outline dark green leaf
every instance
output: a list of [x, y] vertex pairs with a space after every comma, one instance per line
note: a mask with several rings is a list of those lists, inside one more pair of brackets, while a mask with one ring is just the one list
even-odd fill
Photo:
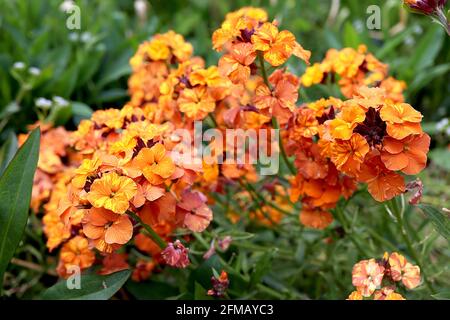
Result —
[[435, 165], [447, 170], [450, 171], [450, 162], [448, 161], [450, 158], [450, 151], [446, 148], [437, 148], [429, 152], [429, 157]]
[[8, 164], [9, 164], [17, 150], [18, 146], [17, 136], [14, 132], [10, 131], [6, 140], [0, 150], [0, 176], [2, 175]]
[[126, 285], [126, 289], [136, 298], [142, 300], [160, 299], [164, 299], [172, 297], [177, 296], [179, 293], [178, 289], [164, 282], [152, 281], [137, 283], [139, 282], [129, 281]]
[[0, 179], [0, 289], [2, 286], [3, 278], [3, 274], [21, 239], [27, 221], [32, 189], [33, 179], [39, 155], [40, 135], [40, 129], [38, 128], [32, 132], [27, 140], [13, 158]]
[[424, 204], [420, 204], [419, 207], [431, 221], [433, 224], [436, 230], [444, 237], [448, 240], [450, 241], [450, 218], [440, 211], [434, 207], [430, 205]]
[[81, 102], [79, 102], [73, 101], [75, 102], [71, 102], [72, 112], [74, 123], [77, 124], [82, 120], [85, 119], [89, 119], [91, 116], [93, 111], [92, 110], [89, 106]]
[[53, 286], [49, 288], [43, 293], [42, 298], [45, 300], [106, 300], [110, 298], [122, 287], [129, 277], [132, 272], [129, 270], [124, 270], [106, 276], [102, 276], [97, 274], [91, 274], [81, 275], [80, 284], [80, 289], [69, 289], [67, 283], [70, 279], [60, 281]]
[[432, 295], [432, 297], [438, 300], [450, 300], [450, 290], [445, 290], [447, 291], [443, 291], [436, 294]]

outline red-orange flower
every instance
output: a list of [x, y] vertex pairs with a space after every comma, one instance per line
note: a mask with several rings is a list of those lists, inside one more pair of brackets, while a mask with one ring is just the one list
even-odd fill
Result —
[[366, 182], [368, 185], [368, 190], [374, 199], [380, 202], [386, 201], [391, 199], [398, 195], [402, 194], [405, 190], [405, 185], [404, 178], [400, 175], [387, 169], [381, 160], [379, 155], [372, 156], [370, 156], [361, 167], [361, 171], [358, 175], [359, 181]]
[[358, 133], [354, 133], [349, 140], [336, 140], [336, 141], [333, 147], [332, 154], [331, 158], [337, 169], [351, 176], [357, 175], [360, 170], [360, 166], [364, 161], [366, 155], [369, 151], [369, 146], [365, 138]]
[[401, 140], [397, 140], [390, 137], [385, 137], [383, 141], [383, 149], [381, 153], [381, 158], [386, 167], [391, 170], [396, 171], [401, 170], [403, 173], [411, 175], [417, 174], [425, 168], [427, 160], [427, 155], [430, 144], [430, 137], [425, 133], [418, 135], [411, 135]]

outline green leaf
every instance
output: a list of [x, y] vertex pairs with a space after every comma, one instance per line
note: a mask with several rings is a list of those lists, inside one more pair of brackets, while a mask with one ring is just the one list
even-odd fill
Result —
[[87, 105], [81, 102], [72, 101], [71, 103], [73, 119], [74, 123], [78, 125], [81, 120], [90, 118], [93, 112], [91, 108]]
[[415, 48], [414, 53], [410, 61], [409, 65], [411, 69], [408, 71], [413, 71], [413, 74], [417, 74], [417, 72], [426, 68], [432, 65], [440, 50], [443, 44], [444, 38], [444, 34], [442, 28], [436, 25], [429, 29], [429, 30], [422, 38]]
[[194, 293], [194, 299], [197, 300], [210, 300], [214, 299], [212, 297], [207, 295], [207, 291], [202, 285], [197, 282], [195, 282]]
[[450, 290], [447, 290], [443, 291], [439, 293], [432, 295], [432, 297], [438, 300], [450, 300]]
[[126, 289], [137, 299], [142, 300], [161, 299], [165, 299], [177, 296], [179, 294], [179, 290], [175, 287], [163, 282], [155, 281], [148, 281], [139, 283], [133, 281], [129, 281], [126, 285]]
[[37, 164], [39, 155], [40, 135], [40, 129], [38, 128], [32, 132], [27, 140], [13, 158], [0, 179], [0, 288], [2, 287], [3, 279], [3, 275], [22, 237], [27, 221], [31, 196], [33, 179]]
[[70, 277], [68, 280], [62, 280], [58, 282], [53, 286], [49, 288], [43, 293], [42, 298], [45, 300], [106, 300], [112, 297], [125, 283], [131, 274], [131, 270], [124, 270], [106, 276], [102, 276], [97, 274], [91, 274], [81, 275], [80, 284], [80, 289], [69, 289], [67, 285], [67, 281], [70, 281]]
[[271, 251], [263, 254], [261, 258], [259, 260], [255, 265], [253, 273], [251, 275], [251, 284], [255, 285], [259, 283], [265, 274], [269, 271], [271, 267], [271, 263], [275, 253], [275, 249]]
[[425, 214], [431, 221], [437, 231], [444, 237], [448, 240], [450, 241], [450, 218], [440, 211], [434, 207], [430, 205], [424, 204], [422, 204], [418, 206]]
[[360, 43], [361, 45], [361, 40], [356, 30], [350, 22], [346, 22], [344, 26], [343, 36], [343, 40], [344, 46], [348, 47], [357, 48]]
[[68, 104], [64, 106], [58, 105], [54, 105], [51, 110], [47, 118], [46, 117], [46, 122], [48, 122], [52, 123], [54, 127], [62, 126], [65, 125], [72, 115], [72, 108], [70, 104]]
[[435, 165], [436, 165], [448, 171], [450, 171], [450, 162], [447, 160], [450, 159], [450, 151], [446, 148], [437, 148], [429, 152], [429, 157]]
[[429, 84], [432, 83], [432, 80], [443, 75], [444, 75], [449, 72], [450, 68], [450, 63], [446, 63], [448, 64], [443, 64], [424, 70], [421, 72], [416, 76], [411, 84], [408, 89], [410, 93], [415, 92], [419, 90]]
[[0, 150], [0, 175], [2, 175], [7, 166], [10, 162], [14, 156], [16, 152], [18, 147], [18, 143], [16, 134], [12, 131], [10, 131], [6, 140]]
[[9, 117], [14, 114], [20, 111], [20, 107], [17, 103], [13, 101], [14, 102], [9, 103], [5, 108], [1, 110], [0, 115], [0, 119], [3, 119]]

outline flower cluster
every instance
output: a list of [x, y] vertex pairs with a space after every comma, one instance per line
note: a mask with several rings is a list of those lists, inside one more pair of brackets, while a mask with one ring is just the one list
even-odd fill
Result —
[[[85, 269], [101, 263], [100, 273], [105, 274], [132, 266], [134, 281], [144, 280], [165, 265], [183, 269], [189, 265], [189, 235], [180, 240], [173, 237], [177, 229], [194, 232], [203, 232], [214, 218], [210, 205], [225, 195], [230, 196], [227, 216], [235, 223], [247, 213], [250, 220], [271, 227], [296, 210], [295, 203], [301, 202], [300, 222], [309, 227], [323, 229], [334, 220], [330, 210], [334, 208], [341, 197], [349, 199], [360, 183], [367, 183], [369, 191], [377, 201], [386, 201], [407, 190], [402, 174], [415, 175], [425, 167], [430, 139], [421, 129], [421, 114], [403, 101], [404, 84], [388, 76], [387, 67], [361, 47], [357, 49], [331, 50], [323, 62], [309, 67], [303, 77], [298, 77], [282, 66], [293, 56], [309, 64], [311, 53], [303, 48], [290, 31], [280, 29], [277, 21], [270, 22], [265, 10], [247, 7], [229, 14], [212, 38], [213, 48], [222, 53], [217, 65], [207, 67], [201, 58], [193, 56], [193, 47], [173, 31], [156, 35], [152, 39], [141, 44], [130, 62], [133, 71], [128, 83], [130, 99], [121, 109], [98, 110], [88, 119], [82, 120], [76, 131], [68, 132], [60, 128], [44, 131], [39, 166], [35, 181], [32, 206], [37, 211], [44, 202], [44, 227], [50, 251], [61, 245], [58, 273], [65, 277], [73, 265]], [[280, 141], [274, 145], [270, 136], [266, 135], [266, 153], [281, 154], [291, 174], [286, 177], [273, 178], [260, 176], [254, 163], [229, 163], [218, 161], [226, 154], [243, 152], [231, 141], [209, 140], [210, 155], [199, 162], [184, 161], [177, 150], [184, 141], [180, 135], [180, 128], [193, 139], [197, 120], [223, 133], [229, 129], [262, 131], [266, 129], [279, 129]], [[336, 74], [340, 77], [339, 84], [349, 100], [344, 101], [333, 97], [299, 105], [299, 88], [334, 79]], [[245, 156], [249, 156], [250, 150], [244, 150]], [[137, 256], [132, 245], [141, 253]], [[218, 288], [214, 295], [222, 294]], [[191, 151], [196, 152], [194, 142]]]
[[402, 284], [406, 289], [414, 289], [420, 284], [421, 280], [419, 267], [414, 265], [407, 261], [405, 257], [395, 251], [394, 253], [388, 254], [386, 252], [381, 260], [370, 259], [361, 261], [354, 265], [352, 273], [352, 284], [356, 287], [356, 291], [354, 291], [349, 295], [348, 300], [362, 300], [373, 295], [373, 300], [404, 300], [403, 296], [395, 291], [398, 285]]
[[[384, 202], [406, 191], [405, 180], [401, 173], [408, 175], [415, 175], [425, 168], [431, 138], [423, 132], [420, 123], [423, 116], [409, 104], [395, 102], [388, 97], [384, 89], [376, 88], [360, 87], [352, 99], [343, 101], [333, 98], [308, 104], [298, 109], [288, 125], [290, 129], [287, 137], [291, 152], [296, 158], [297, 175], [292, 181], [291, 199], [295, 200], [302, 196], [303, 207], [301, 219], [305, 224], [318, 228], [326, 227], [332, 221], [332, 217], [326, 210], [334, 207], [342, 194], [347, 200], [356, 189], [356, 183], [367, 183], [369, 192], [376, 201]], [[315, 212], [315, 219], [310, 219]]]
[[366, 45], [360, 45], [356, 50], [352, 48], [345, 48], [340, 50], [330, 49], [327, 53], [325, 58], [322, 62], [314, 64], [306, 69], [305, 73], [301, 78], [301, 82], [306, 88], [316, 84], [331, 84], [337, 82], [343, 95], [347, 98], [351, 98], [361, 86], [378, 87], [385, 89], [386, 95], [395, 102], [403, 102], [403, 90], [406, 89], [406, 83], [395, 79], [395, 78], [388, 76], [388, 66], [380, 61], [367, 51]]

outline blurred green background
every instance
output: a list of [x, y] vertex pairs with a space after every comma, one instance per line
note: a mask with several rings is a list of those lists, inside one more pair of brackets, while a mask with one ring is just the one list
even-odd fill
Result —
[[[403, 8], [401, 0], [275, 0], [257, 1], [157, 0], [153, 1], [113, 0], [80, 0], [75, 2], [81, 9], [81, 30], [70, 30], [65, 26], [69, 14], [65, 13], [62, 0], [0, 0], [0, 146], [0, 160], [6, 157], [16, 133], [27, 131], [27, 126], [44, 117], [73, 130], [81, 118], [89, 117], [92, 110], [110, 107], [120, 108], [128, 99], [127, 80], [131, 71], [128, 62], [140, 43], [156, 33], [171, 29], [185, 36], [194, 46], [196, 55], [202, 56], [210, 64], [216, 64], [220, 54], [212, 50], [211, 35], [220, 25], [226, 14], [243, 6], [256, 6], [266, 8], [271, 19], [279, 20], [281, 28], [291, 30], [303, 46], [312, 51], [312, 62], [321, 61], [329, 48], [355, 47], [364, 43], [376, 57], [390, 65], [390, 74], [408, 83], [405, 100], [424, 114], [424, 127], [433, 137], [430, 167], [420, 175], [425, 185], [424, 201], [440, 207], [450, 207], [450, 160], [449, 142], [450, 132], [450, 39], [441, 28], [427, 17], [411, 13]], [[377, 249], [385, 246], [380, 238], [375, 246], [370, 239], [365, 226], [372, 226], [401, 247], [398, 235], [388, 224], [390, 218], [386, 215], [380, 216], [381, 206], [373, 206], [358, 219], [362, 220], [355, 232], [366, 240], [361, 242], [369, 248], [360, 251], [346, 238], [330, 246], [323, 246], [323, 233], [300, 230], [297, 224], [291, 223], [294, 238], [287, 241], [276, 238], [269, 229], [260, 233], [261, 248], [266, 248], [268, 243], [296, 251], [291, 269], [286, 261], [276, 261], [270, 285], [283, 293], [285, 298], [302, 298], [297, 292], [275, 282], [279, 277], [313, 298], [344, 298], [351, 288], [351, 266], [359, 259], [382, 253]], [[441, 241], [434, 250], [430, 243], [438, 237], [433, 234], [433, 238], [422, 242], [424, 254], [432, 254], [435, 260], [431, 271], [440, 287], [448, 287], [448, 262], [448, 244]], [[371, 14], [366, 12], [370, 5], [378, 5], [381, 13], [381, 30], [368, 30], [365, 23]], [[347, 218], [356, 223], [358, 208], [366, 208], [368, 199], [362, 198], [353, 203], [355, 215]], [[41, 238], [28, 234], [26, 243], [32, 242], [41, 243], [39, 257], [44, 260], [46, 253]], [[17, 276], [17, 288], [22, 281], [40, 291], [43, 285], [28, 280], [29, 275]], [[305, 65], [291, 59], [288, 66], [299, 76]], [[307, 91], [309, 99], [320, 98], [324, 93], [313, 88]], [[413, 211], [410, 215], [416, 225], [422, 222]], [[421, 228], [425, 230], [416, 236], [420, 242], [429, 230]], [[215, 213], [219, 222], [221, 214], [217, 209]], [[144, 6], [148, 9], [144, 12], [138, 9]], [[334, 231], [329, 229], [330, 237]]]

